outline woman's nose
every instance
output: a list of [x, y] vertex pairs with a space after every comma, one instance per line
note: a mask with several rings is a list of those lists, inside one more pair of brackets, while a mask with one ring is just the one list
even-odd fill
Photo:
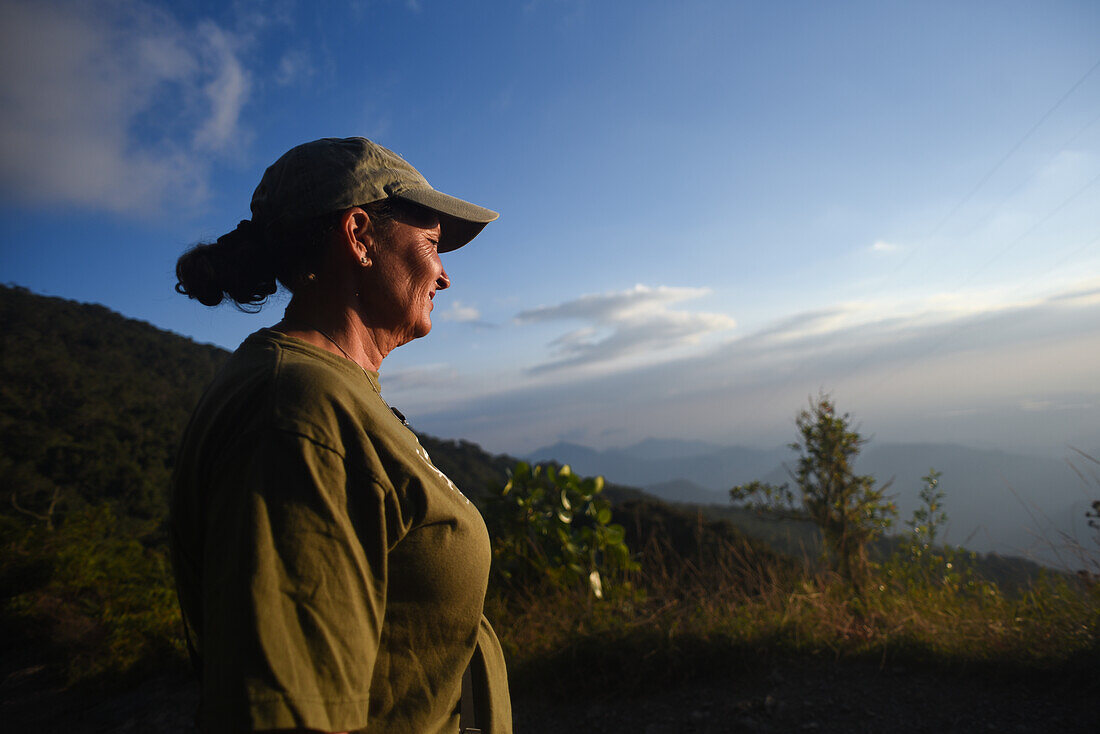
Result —
[[442, 270], [439, 277], [436, 279], [437, 290], [441, 290], [450, 287], [450, 280], [445, 270]]

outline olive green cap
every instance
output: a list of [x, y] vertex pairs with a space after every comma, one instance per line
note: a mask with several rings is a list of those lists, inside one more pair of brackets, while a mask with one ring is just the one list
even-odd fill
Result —
[[299, 145], [288, 151], [266, 170], [252, 197], [251, 208], [253, 222], [269, 228], [279, 228], [352, 207], [372, 203], [392, 196], [421, 205], [438, 214], [441, 228], [439, 252], [451, 251], [469, 243], [489, 222], [498, 218], [498, 213], [435, 190], [417, 170], [395, 153], [362, 137], [344, 138], [326, 138]]

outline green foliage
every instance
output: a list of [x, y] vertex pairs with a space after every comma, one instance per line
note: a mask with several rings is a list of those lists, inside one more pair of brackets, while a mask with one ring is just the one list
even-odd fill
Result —
[[867, 547], [891, 525], [897, 509], [884, 495], [889, 483], [876, 488], [873, 476], [854, 474], [853, 463], [866, 440], [850, 427], [851, 419], [848, 414], [839, 415], [828, 396], [821, 395], [795, 417], [800, 439], [789, 446], [800, 453], [797, 469], [792, 475], [801, 493], [798, 505], [788, 485], [776, 486], [756, 481], [730, 489], [731, 501], [748, 502], [749, 506], [775, 516], [812, 520], [822, 533], [825, 555], [830, 564], [846, 581], [858, 584], [865, 578], [868, 568]]
[[631, 559], [623, 527], [612, 522], [611, 503], [600, 496], [604, 488], [603, 477], [579, 478], [568, 466], [538, 465], [532, 467], [525, 462], [518, 462], [511, 471], [507, 482], [493, 490], [487, 510], [493, 542], [494, 571], [507, 582], [525, 583], [547, 581], [559, 588], [584, 584], [596, 598], [603, 598], [607, 572], [632, 570], [636, 566]]
[[960, 547], [945, 545], [936, 546], [935, 542], [947, 520], [947, 514], [944, 508], [945, 493], [940, 487], [941, 472], [931, 469], [922, 480], [923, 484], [919, 494], [921, 504], [914, 510], [912, 518], [905, 522], [910, 531], [901, 538], [900, 546], [880, 569], [883, 583], [893, 583], [901, 590], [914, 596], [931, 594], [934, 590], [944, 589], [953, 593], [999, 598], [1003, 593], [996, 583], [985, 580], [978, 571], [979, 561], [977, 554]]
[[53, 531], [40, 522], [27, 526], [8, 517], [0, 528], [4, 552], [0, 573], [3, 583], [5, 627], [17, 627], [43, 638], [42, 643], [66, 647], [64, 665], [71, 681], [102, 673], [121, 674], [159, 657], [163, 665], [165, 654], [182, 656], [181, 623], [166, 552], [161, 546], [146, 547], [106, 503], [70, 513]]
[[906, 522], [913, 542], [911, 550], [915, 559], [919, 560], [921, 554], [928, 551], [934, 543], [941, 527], [946, 523], [947, 516], [942, 507], [945, 494], [939, 487], [939, 479], [942, 473], [930, 468], [929, 473], [921, 479], [924, 483], [919, 494], [921, 504], [914, 512], [912, 519]]
[[6, 326], [0, 333], [0, 479], [2, 511], [40, 518], [51, 508], [58, 517], [69, 510], [109, 500], [125, 515], [157, 520], [165, 513], [165, 499], [178, 439], [197, 399], [227, 355], [224, 350], [192, 341], [95, 306], [35, 295], [24, 289], [0, 286], [0, 321]]

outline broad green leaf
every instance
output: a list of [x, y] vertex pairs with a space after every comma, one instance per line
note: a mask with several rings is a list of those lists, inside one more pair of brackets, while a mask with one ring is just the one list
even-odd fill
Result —
[[607, 540], [610, 545], [615, 546], [621, 546], [625, 537], [625, 532], [622, 525], [606, 525]]

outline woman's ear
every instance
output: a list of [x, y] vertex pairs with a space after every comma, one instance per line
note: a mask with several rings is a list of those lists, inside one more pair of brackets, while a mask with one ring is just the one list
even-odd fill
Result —
[[354, 207], [344, 212], [337, 231], [348, 255], [364, 266], [370, 265], [374, 252], [375, 243], [373, 223], [366, 211], [358, 207]]

